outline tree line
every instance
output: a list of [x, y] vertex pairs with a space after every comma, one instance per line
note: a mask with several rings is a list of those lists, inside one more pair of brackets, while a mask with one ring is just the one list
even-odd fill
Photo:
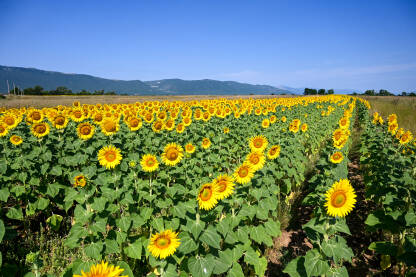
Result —
[[318, 89], [320, 90], [315, 89], [305, 88], [304, 91], [304, 95], [325, 95], [334, 94], [334, 90], [332, 89], [327, 90], [327, 91], [324, 89]]
[[32, 87], [26, 88], [22, 90], [19, 88], [10, 89], [9, 94], [22, 95], [116, 95], [116, 92], [112, 91], [105, 92], [104, 90], [96, 90], [92, 92], [88, 91], [84, 89], [79, 92], [74, 92], [66, 87], [62, 86], [57, 87], [55, 90], [44, 90], [44, 88], [38, 85], [34, 87]]
[[[367, 90], [361, 95], [376, 96], [394, 96], [396, 95], [386, 90], [382, 89], [380, 89], [379, 92], [377, 92], [374, 90]], [[406, 92], [402, 92], [399, 96], [411, 96], [416, 97], [416, 93], [414, 92], [409, 92], [411, 93]]]

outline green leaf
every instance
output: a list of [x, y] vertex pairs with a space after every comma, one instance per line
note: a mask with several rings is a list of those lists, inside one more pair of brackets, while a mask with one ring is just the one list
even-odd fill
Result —
[[107, 254], [118, 253], [116, 254], [120, 253], [120, 248], [116, 240], [108, 239], [106, 239], [105, 242], [105, 253]]
[[308, 276], [314, 276], [325, 275], [329, 269], [330, 267], [327, 261], [323, 259], [318, 250], [316, 249], [311, 249], [313, 250], [309, 250], [305, 256], [305, 260], [304, 265]]
[[192, 256], [188, 261], [188, 267], [193, 277], [200, 277], [211, 276], [213, 270], [215, 265], [213, 256], [211, 255], [207, 255], [206, 257], [202, 257], [198, 256], [196, 257]]
[[141, 240], [142, 239], [138, 239], [133, 243], [129, 243], [127, 247], [125, 249], [124, 247], [124, 252], [128, 257], [136, 259], [141, 259], [142, 250], [143, 246]]
[[340, 260], [343, 259], [351, 262], [351, 259], [354, 255], [352, 251], [348, 246], [345, 240], [345, 239], [340, 236], [336, 236], [326, 241], [324, 240], [322, 243], [322, 249], [325, 255], [329, 257], [332, 257], [337, 264]]
[[95, 242], [97, 243], [92, 243], [84, 247], [85, 254], [90, 257], [96, 260], [100, 260], [102, 256], [101, 257], [101, 252], [103, 248], [103, 243], [101, 242]]
[[87, 223], [92, 215], [93, 214], [87, 211], [87, 210], [83, 208], [81, 204], [78, 204], [75, 208], [74, 212], [74, 216], [77, 223], [83, 224]]
[[193, 220], [189, 221], [188, 221], [186, 226], [190, 231], [195, 239], [199, 239], [198, 238], [203, 229], [205, 229], [205, 222], [201, 221], [200, 220], [198, 224], [197, 221], [191, 221]]
[[227, 234], [230, 229], [230, 223], [228, 219], [226, 218], [225, 218], [217, 224], [217, 229], [223, 236], [225, 238]]
[[243, 277], [245, 276], [241, 267], [236, 261], [234, 264], [233, 262], [233, 265], [231, 269], [228, 273], [227, 277]]
[[7, 202], [8, 198], [10, 194], [9, 190], [7, 189], [9, 188], [4, 188], [0, 189], [0, 200], [4, 202]]
[[127, 275], [129, 277], [134, 277], [133, 273], [131, 269], [127, 263], [123, 261], [119, 261], [118, 263], [117, 261], [117, 266], [118, 266], [123, 269], [125, 270], [120, 274], [124, 276]]
[[277, 237], [281, 235], [280, 227], [280, 223], [279, 221], [275, 221], [271, 219], [265, 223], [264, 226], [266, 230], [267, 233], [273, 237]]
[[46, 221], [49, 226], [51, 226], [52, 230], [57, 231], [59, 230], [61, 222], [62, 222], [63, 218], [62, 216], [57, 214], [53, 214], [53, 215], [49, 217]]
[[162, 217], [157, 217], [159, 218], [154, 218], [152, 222], [152, 226], [159, 232], [162, 232], [164, 229], [164, 222]]
[[221, 237], [212, 226], [209, 226], [200, 237], [200, 240], [211, 246], [215, 248], [220, 249], [220, 245]]
[[229, 268], [231, 264], [228, 264], [228, 262], [220, 258], [216, 257], [214, 261], [215, 264], [213, 270], [213, 274], [216, 275], [221, 274], [228, 271]]
[[272, 239], [266, 232], [265, 228], [261, 225], [254, 227], [251, 228], [250, 233], [250, 238], [260, 244], [264, 243], [265, 244], [270, 247], [271, 245], [272, 247], [273, 243]]
[[259, 255], [254, 249], [250, 247], [245, 253], [244, 256], [244, 261], [248, 264], [255, 265], [259, 263]]
[[47, 194], [52, 197], [54, 197], [59, 193], [60, 185], [57, 183], [47, 184], [47, 189], [46, 194]]
[[407, 212], [405, 216], [406, 226], [409, 227], [415, 227], [416, 225], [416, 213], [415, 215], [414, 211], [409, 211], [411, 212]]
[[62, 168], [58, 165], [57, 165], [53, 167], [52, 168], [50, 171], [50, 173], [51, 175], [60, 176], [62, 175]]
[[36, 205], [37, 209], [42, 210], [46, 209], [48, 207], [49, 203], [49, 199], [43, 198], [38, 198], [37, 202], [36, 200]]
[[116, 224], [118, 228], [119, 227], [121, 231], [126, 232], [128, 231], [131, 225], [132, 221], [129, 216], [122, 216], [121, 218], [116, 220]]
[[5, 234], [5, 228], [4, 224], [2, 220], [0, 220], [0, 242], [1, 242]]
[[327, 272], [327, 276], [330, 277], [349, 277], [347, 269], [343, 266], [344, 267], [334, 268], [333, 267]]
[[398, 247], [392, 243], [390, 242], [384, 241], [381, 241], [377, 242], [373, 242], [369, 245], [368, 249], [372, 250], [379, 254], [389, 255], [391, 256], [395, 256], [397, 255]]
[[264, 276], [267, 269], [267, 264], [268, 266], [267, 259], [265, 257], [261, 257], [256, 265], [254, 265], [255, 273], [259, 276]]
[[11, 219], [22, 220], [23, 220], [23, 215], [22, 208], [19, 207], [18, 209], [14, 208], [10, 208], [8, 212], [6, 214], [7, 217]]
[[104, 197], [100, 197], [98, 198], [94, 198], [94, 202], [91, 204], [91, 208], [99, 212], [103, 211], [105, 208], [106, 202], [107, 204], [107, 199]]
[[194, 251], [198, 248], [198, 246], [195, 242], [190, 236], [189, 234], [185, 232], [181, 232], [179, 235], [180, 241], [181, 242], [180, 245], [178, 249], [178, 251], [184, 254], [188, 254]]

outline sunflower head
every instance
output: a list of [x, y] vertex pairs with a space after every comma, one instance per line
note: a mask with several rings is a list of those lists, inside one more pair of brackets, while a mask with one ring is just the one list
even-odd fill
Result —
[[230, 131], [231, 130], [227, 127], [223, 127], [225, 128], [223, 130], [224, 134], [228, 134]]
[[5, 124], [1, 122], [0, 123], [0, 137], [2, 137], [6, 135], [8, 135], [6, 134], [10, 131], [9, 130]]
[[99, 150], [98, 155], [98, 159], [100, 164], [108, 169], [112, 169], [113, 168], [121, 162], [122, 159], [121, 150], [112, 145], [111, 145], [103, 147]]
[[253, 169], [251, 164], [246, 162], [245, 162], [235, 170], [234, 174], [234, 178], [237, 183], [241, 184], [245, 184], [249, 182], [251, 182], [250, 181], [254, 175], [254, 169]]
[[344, 217], [353, 210], [356, 201], [356, 196], [355, 192], [348, 179], [342, 179], [339, 181], [335, 182], [332, 186], [326, 193], [326, 201], [325, 205], [327, 208], [327, 214], [334, 217]]
[[196, 148], [195, 147], [192, 143], [189, 143], [185, 145], [185, 151], [190, 154], [194, 153]]
[[277, 158], [280, 154], [281, 149], [280, 145], [274, 145], [268, 150], [267, 155], [268, 159], [272, 160]]
[[406, 131], [405, 133], [401, 135], [400, 140], [401, 141], [399, 141], [401, 145], [403, 145], [409, 143], [413, 138], [413, 136], [411, 132], [410, 131]]
[[338, 151], [334, 153], [330, 156], [330, 161], [333, 163], [339, 164], [338, 163], [342, 162], [342, 161], [344, 158], [343, 154], [340, 152]]
[[262, 128], [267, 129], [265, 128], [269, 128], [270, 124], [270, 123], [269, 119], [265, 118], [264, 120], [263, 118], [262, 125], [261, 123]]
[[210, 183], [207, 183], [202, 186], [199, 191], [197, 199], [199, 204], [199, 208], [205, 210], [211, 210], [218, 202], [218, 193], [214, 184]]
[[129, 128], [131, 131], [135, 131], [139, 130], [142, 126], [142, 124], [143, 124], [141, 119], [136, 117], [133, 117], [128, 119], [127, 124]]
[[82, 275], [73, 275], [73, 277], [127, 277], [127, 275], [121, 276], [119, 275], [125, 270], [118, 266], [110, 265], [109, 266], [107, 262], [102, 261], [101, 264], [92, 265], [89, 271], [85, 273], [82, 269], [81, 274]]
[[116, 120], [112, 118], [104, 118], [100, 125], [101, 129], [102, 132], [107, 136], [113, 135], [119, 131], [119, 125], [118, 120]]
[[205, 139], [204, 137], [202, 141], [201, 145], [202, 143], [202, 148], [206, 149], [210, 147], [211, 146], [211, 142], [210, 139], [205, 137]]
[[23, 140], [20, 136], [14, 135], [13, 134], [10, 138], [10, 142], [14, 145], [16, 145], [16, 146], [21, 144], [23, 141]]
[[84, 187], [86, 184], [86, 179], [84, 175], [78, 175], [74, 177], [74, 187], [80, 186], [78, 187]]
[[246, 158], [246, 162], [249, 163], [254, 171], [260, 170], [264, 166], [265, 162], [265, 157], [263, 153], [263, 152], [258, 151], [254, 151], [250, 153], [249, 153]]
[[36, 123], [32, 125], [31, 130], [33, 135], [39, 138], [40, 138], [47, 135], [50, 131], [50, 128], [48, 123], [43, 122], [41, 123]]
[[142, 158], [140, 162], [143, 171], [148, 172], [152, 172], [158, 169], [159, 165], [159, 163], [156, 157], [156, 156], [149, 154], [145, 154]]
[[232, 177], [227, 175], [219, 175], [213, 182], [215, 188], [218, 194], [217, 199], [220, 200], [226, 198], [232, 194], [235, 184], [232, 182], [234, 181]]
[[87, 140], [91, 138], [94, 134], [95, 128], [94, 126], [87, 122], [83, 122], [85, 123], [80, 123], [77, 128], [77, 131], [78, 137], [82, 139], [83, 140]]
[[301, 130], [302, 132], [306, 132], [308, 130], [308, 126], [305, 122], [303, 125], [302, 123]]
[[253, 151], [265, 151], [263, 150], [267, 147], [268, 143], [267, 139], [262, 135], [260, 135], [258, 136], [252, 137], [249, 142], [250, 149]]
[[165, 146], [164, 151], [162, 154], [162, 162], [169, 166], [174, 166], [178, 163], [180, 162], [183, 157], [183, 148], [179, 145], [175, 143], [169, 143], [169, 144]]
[[177, 236], [179, 234], [169, 229], [159, 233], [152, 234], [148, 248], [150, 252], [154, 257], [164, 259], [169, 256], [173, 255], [176, 250], [180, 244], [180, 240]]
[[54, 117], [52, 121], [53, 126], [57, 129], [62, 129], [66, 127], [69, 121], [67, 117], [64, 115], [59, 114]]

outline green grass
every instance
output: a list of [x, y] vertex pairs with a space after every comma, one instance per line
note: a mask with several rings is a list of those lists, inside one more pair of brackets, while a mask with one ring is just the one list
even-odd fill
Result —
[[375, 96], [371, 97], [367, 95], [366, 97], [362, 97], [370, 102], [372, 112], [378, 111], [385, 119], [390, 114], [394, 113], [398, 115], [398, 120], [399, 128], [401, 127], [406, 130], [410, 130], [414, 133], [416, 133], [416, 98], [414, 97], [383, 96]]

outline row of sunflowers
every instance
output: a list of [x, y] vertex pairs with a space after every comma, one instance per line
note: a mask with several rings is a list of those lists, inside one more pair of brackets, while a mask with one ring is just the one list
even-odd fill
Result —
[[[76, 101], [72, 107], [2, 109], [0, 117], [1, 176], [0, 201], [2, 201], [1, 216], [7, 234], [16, 232], [15, 241], [10, 236], [1, 243], [10, 247], [14, 243], [18, 246], [18, 236], [43, 225], [51, 232], [62, 235], [65, 248], [72, 249], [79, 255], [61, 261], [65, 269], [60, 272], [47, 270], [51, 267], [30, 268], [42, 274], [96, 276], [156, 276], [206, 276], [222, 274], [232, 276], [264, 275], [267, 268], [266, 252], [281, 232], [279, 219], [284, 212], [282, 208], [295, 190], [304, 184], [306, 168], [317, 154], [330, 160], [326, 166], [337, 165], [339, 169], [329, 167], [339, 182], [327, 194], [327, 207], [320, 212], [329, 215], [327, 221], [344, 227], [342, 218], [348, 213], [354, 204], [351, 197], [353, 193], [344, 176], [348, 151], [351, 125], [359, 100], [346, 96], [311, 97], [229, 100], [225, 99], [181, 102], [148, 102], [122, 105], [82, 105]], [[15, 263], [12, 253], [2, 253], [3, 264]], [[330, 136], [333, 140], [332, 148], [321, 148]], [[17, 270], [28, 270], [23, 264]], [[336, 235], [339, 242], [343, 237]], [[49, 263], [45, 257], [43, 264]]]

